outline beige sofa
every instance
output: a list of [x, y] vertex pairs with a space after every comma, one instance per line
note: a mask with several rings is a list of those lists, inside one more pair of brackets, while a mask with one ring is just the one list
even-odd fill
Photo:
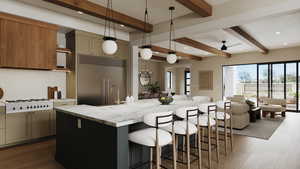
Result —
[[[249, 107], [244, 96], [236, 95], [232, 97], [228, 97], [227, 100], [231, 101], [232, 122], [232, 124], [234, 129], [243, 129], [249, 125], [250, 123], [249, 119], [249, 115], [248, 110], [249, 112]], [[219, 111], [223, 111], [224, 104], [223, 100], [222, 102], [218, 102], [217, 104]]]

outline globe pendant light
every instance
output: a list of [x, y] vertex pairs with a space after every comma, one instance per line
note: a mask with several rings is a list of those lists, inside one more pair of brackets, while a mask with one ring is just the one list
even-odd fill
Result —
[[[151, 33], [146, 33], [146, 31], [143, 35], [143, 43], [140, 51], [140, 55], [143, 60], [150, 60], [153, 54], [152, 50], [151, 49], [152, 45], [151, 47]], [[148, 0], [146, 0], [146, 5], [144, 17], [144, 30], [146, 30], [147, 23], [149, 22], [148, 5]], [[147, 38], [149, 35], [149, 44], [147, 44]]]
[[118, 46], [116, 42], [116, 35], [115, 24], [110, 20], [113, 20], [112, 0], [107, 0], [107, 6], [106, 11], [105, 24], [104, 37], [103, 39], [104, 41], [102, 45], [103, 52], [106, 54], [111, 55], [115, 54], [118, 48]]
[[172, 64], [176, 63], [177, 59], [176, 52], [176, 46], [175, 42], [173, 42], [174, 44], [174, 50], [172, 50], [172, 42], [173, 38], [172, 37], [175, 33], [174, 29], [173, 16], [173, 11], [176, 9], [174, 8], [176, 7], [173, 6], [169, 7], [169, 9], [171, 18], [170, 22], [170, 26], [169, 41], [169, 49], [170, 51], [167, 56], [167, 62], [171, 64]]

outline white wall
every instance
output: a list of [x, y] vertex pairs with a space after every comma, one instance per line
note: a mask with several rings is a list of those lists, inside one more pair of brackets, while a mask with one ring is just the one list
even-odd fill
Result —
[[1, 100], [14, 100], [18, 99], [39, 98], [47, 98], [47, 87], [50, 86], [52, 87], [57, 86], [62, 92], [62, 96], [64, 99], [66, 92], [66, 73], [62, 72], [46, 71], [26, 70], [16, 69], [0, 69], [0, 86], [4, 91], [4, 96]]
[[[256, 52], [247, 53], [241, 54], [234, 54], [231, 58], [227, 58], [218, 56], [205, 59], [201, 61], [191, 61], [192, 65], [192, 70], [191, 68], [192, 76], [192, 95], [199, 95], [210, 96], [217, 100], [222, 99], [222, 65], [244, 64], [257, 63], [270, 62], [287, 61], [300, 60], [300, 47], [292, 47], [294, 48], [289, 48], [273, 50], [266, 55]], [[199, 90], [199, 70], [213, 70], [213, 90]]]

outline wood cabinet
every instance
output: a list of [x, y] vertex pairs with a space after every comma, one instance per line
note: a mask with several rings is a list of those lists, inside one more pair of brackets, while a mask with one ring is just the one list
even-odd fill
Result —
[[0, 42], [1, 46], [0, 51], [0, 67], [15, 68], [38, 69], [56, 69], [56, 58], [57, 31], [58, 27], [57, 26], [16, 16], [0, 13]]
[[51, 127], [50, 120], [50, 115], [53, 110], [49, 111], [50, 110], [46, 111], [40, 111], [32, 112], [31, 120], [31, 128], [32, 134], [31, 138], [34, 139], [49, 136], [51, 131], [50, 128]]
[[6, 132], [5, 144], [8, 144], [23, 141], [27, 140], [31, 138], [31, 127], [30, 123], [31, 117], [31, 113], [16, 113], [14, 114], [7, 114], [6, 117]]
[[[0, 129], [4, 129], [5, 127], [5, 113], [0, 111]], [[0, 109], [1, 109], [1, 108], [0, 107]]]
[[5, 130], [4, 129], [0, 129], [0, 147], [5, 144]]
[[102, 47], [103, 40], [103, 36], [98, 35], [91, 33], [80, 31], [76, 31], [76, 53], [81, 54], [106, 57], [111, 57], [124, 59], [128, 59], [129, 57], [129, 43], [125, 41], [121, 40], [117, 40], [118, 48], [117, 52], [113, 55], [107, 55], [103, 52]]

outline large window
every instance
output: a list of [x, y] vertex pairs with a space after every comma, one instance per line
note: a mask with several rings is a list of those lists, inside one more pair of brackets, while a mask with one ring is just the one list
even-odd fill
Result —
[[167, 71], [166, 74], [166, 79], [167, 89], [172, 89], [173, 86], [172, 82], [173, 84], [172, 76], [172, 72], [171, 71]]
[[185, 93], [186, 95], [190, 95], [191, 89], [191, 76], [190, 71], [185, 71], [184, 75], [185, 73]]
[[243, 95], [247, 98], [257, 102], [257, 100], [260, 101], [262, 97], [276, 98], [279, 99], [286, 99], [287, 103], [287, 110], [292, 111], [299, 111], [300, 107], [299, 90], [300, 86], [299, 85], [300, 73], [299, 69], [300, 61], [290, 61], [292, 62], [271, 63], [253, 64], [243, 65], [223, 66], [223, 96], [226, 97], [236, 95]]

